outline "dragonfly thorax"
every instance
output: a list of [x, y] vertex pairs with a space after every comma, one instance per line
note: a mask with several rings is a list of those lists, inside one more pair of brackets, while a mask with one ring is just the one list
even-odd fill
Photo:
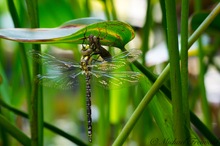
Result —
[[93, 52], [93, 51], [89, 45], [86, 45], [85, 47], [84, 45], [81, 51], [82, 56], [90, 56]]
[[85, 74], [89, 73], [89, 72], [91, 69], [92, 68], [88, 66], [90, 63], [91, 56], [82, 56], [80, 64], [81, 66], [82, 72], [83, 70]]

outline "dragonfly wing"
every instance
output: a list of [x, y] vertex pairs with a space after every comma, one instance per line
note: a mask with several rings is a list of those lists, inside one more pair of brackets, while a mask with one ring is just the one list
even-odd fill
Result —
[[72, 88], [77, 85], [79, 81], [78, 82], [77, 76], [83, 73], [82, 72], [82, 71], [79, 64], [71, 61], [62, 60], [58, 59], [51, 55], [45, 53], [41, 53], [36, 51], [31, 51], [33, 52], [29, 52], [33, 60], [41, 64], [46, 68], [44, 73], [42, 75], [40, 74], [37, 76], [36, 81], [41, 84], [45, 86], [63, 89], [67, 89]]
[[132, 62], [136, 60], [142, 52], [140, 50], [136, 49], [133, 49], [129, 51], [125, 51], [111, 58], [106, 58], [101, 61], [98, 60], [91, 65], [94, 70], [98, 70], [107, 71], [115, 70], [127, 65]]
[[107, 89], [116, 89], [126, 87], [137, 84], [143, 76], [141, 73], [132, 71], [113, 72], [112, 72], [94, 71], [92, 72], [93, 76], [92, 75], [94, 81], [99, 83], [100, 84], [97, 84]]
[[80, 68], [80, 67], [79, 63], [76, 63], [72, 61], [66, 60], [64, 62], [63, 58], [62, 60], [58, 59], [55, 57], [51, 55], [45, 53], [41, 53], [36, 51], [31, 51], [30, 53], [29, 51], [29, 56], [36, 62], [40, 64], [41, 64], [47, 68], [49, 68], [53, 70], [67, 70], [75, 68]]
[[112, 60], [115, 61], [124, 60], [126, 62], [132, 62], [136, 60], [137, 60], [137, 59], [142, 53], [142, 51], [138, 49], [131, 49], [128, 51], [124, 51], [119, 54], [112, 57]]
[[75, 73], [69, 72], [61, 73], [55, 72], [57, 73], [48, 73], [44, 75], [39, 74], [36, 79], [36, 81], [40, 84], [44, 86], [56, 88], [61, 89], [70, 89], [75, 87], [79, 84], [78, 75], [82, 74], [81, 72]]

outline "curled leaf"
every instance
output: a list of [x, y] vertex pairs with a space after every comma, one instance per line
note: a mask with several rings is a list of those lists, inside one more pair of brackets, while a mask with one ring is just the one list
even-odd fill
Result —
[[78, 44], [85, 43], [85, 44], [89, 43], [87, 39], [90, 35], [96, 36], [100, 38], [100, 41], [102, 45], [111, 46], [116, 47], [123, 48], [125, 44], [127, 44], [130, 40], [134, 38], [134, 32], [131, 26], [127, 24], [120, 21], [105, 21], [100, 19], [90, 18], [82, 18], [80, 19], [72, 20], [65, 23], [59, 27], [55, 28], [48, 28], [30, 29], [24, 28], [4, 29], [0, 29], [0, 38], [6, 39], [19, 42], [26, 43], [44, 44], [53, 43], [74, 43]]

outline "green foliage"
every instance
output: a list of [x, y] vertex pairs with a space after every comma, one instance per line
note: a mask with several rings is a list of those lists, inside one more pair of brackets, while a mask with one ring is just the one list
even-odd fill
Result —
[[[172, 145], [174, 141], [182, 142], [182, 145], [204, 145], [201, 142], [219, 146], [220, 142], [211, 129], [212, 121], [204, 84], [204, 77], [208, 67], [214, 64], [218, 68], [213, 59], [215, 53], [218, 49], [218, 35], [212, 32], [219, 30], [218, 21], [220, 10], [220, 3], [210, 12], [202, 13], [198, 10], [189, 21], [188, 16], [188, 1], [183, 2], [183, 8], [180, 19], [181, 25], [181, 54], [178, 49], [178, 21], [175, 9], [176, 5], [172, 0], [160, 1], [163, 20], [159, 25], [154, 19], [153, 10], [159, 2], [148, 0], [145, 23], [143, 27], [134, 31], [132, 27], [128, 24], [117, 20], [117, 11], [112, 0], [98, 1], [103, 7], [103, 11], [108, 21], [96, 18], [90, 17], [93, 1], [83, 0], [68, 1], [64, 0], [57, 2], [49, 0], [34, 0], [18, 1], [9, 0], [1, 2], [0, 8], [0, 54], [0, 145], [8, 146], [25, 145], [29, 146], [50, 145], [59, 145], [59, 139], [65, 139], [61, 143], [67, 145], [98, 145], [102, 146], [107, 145], [119, 146], [124, 144], [130, 145], [134, 143], [138, 145]], [[80, 59], [79, 47], [81, 50], [81, 44], [89, 44], [88, 37], [92, 35], [99, 37], [101, 45], [108, 47], [109, 52], [117, 54], [118, 50], [114, 52], [113, 47], [118, 48], [122, 51], [129, 47], [128, 43], [140, 32], [142, 42], [141, 49], [143, 53], [142, 62], [134, 61], [129, 68], [144, 75], [137, 86], [124, 85], [126, 88], [115, 90], [104, 90], [92, 83], [93, 127], [93, 144], [87, 144], [86, 111], [85, 87], [82, 83], [71, 91], [63, 91], [58, 89], [43, 87], [35, 81], [37, 75], [42, 72], [40, 64], [28, 60], [28, 52], [31, 48], [39, 51], [41, 43], [43, 50], [54, 52], [57, 45], [61, 50], [65, 48], [67, 43], [71, 48], [75, 60]], [[162, 70], [157, 76], [153, 72], [156, 66], [149, 68], [145, 66], [145, 54], [151, 49], [150, 42], [151, 34], [158, 25], [163, 30], [169, 53], [169, 61], [163, 64]], [[208, 34], [214, 38], [215, 43], [209, 45], [211, 51], [204, 51], [202, 42], [200, 42], [199, 51], [200, 68], [198, 92], [192, 86], [192, 92], [188, 86], [194, 84], [188, 76], [188, 60], [187, 51], [207, 29]], [[191, 100], [193, 91], [193, 98], [202, 96], [202, 121], [197, 117], [194, 109], [195, 103], [199, 104], [199, 100]], [[2, 28], [4, 24], [3, 19], [4, 13], [10, 14], [15, 28]], [[203, 63], [205, 56], [209, 59], [208, 63]], [[201, 4], [198, 0], [195, 7], [199, 8]], [[200, 133], [191, 127], [190, 122]], [[190, 32], [187, 28], [190, 22]]]

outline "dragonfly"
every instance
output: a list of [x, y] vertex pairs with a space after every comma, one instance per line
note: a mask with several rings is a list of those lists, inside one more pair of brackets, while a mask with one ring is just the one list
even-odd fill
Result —
[[64, 59], [59, 59], [51, 55], [45, 53], [41, 53], [32, 51], [31, 54], [34, 60], [42, 64], [42, 66], [48, 69], [44, 74], [37, 75], [37, 81], [43, 85], [63, 89], [68, 89], [76, 87], [79, 83], [78, 78], [81, 75], [85, 76], [86, 92], [87, 121], [88, 125], [88, 136], [89, 142], [92, 142], [92, 123], [91, 100], [91, 80], [95, 82], [99, 85], [107, 89], [117, 89], [123, 87], [127, 85], [137, 84], [140, 80], [142, 78], [142, 74], [140, 72], [130, 71], [116, 71], [119, 69], [129, 64], [137, 59], [140, 55], [141, 51], [137, 49], [130, 49], [132, 50], [122, 52], [117, 55], [113, 56], [103, 47], [96, 41], [100, 41], [96, 37], [92, 36], [87, 38], [90, 39], [91, 43], [85, 46], [83, 45], [81, 52], [82, 56], [80, 62], [77, 62]]

